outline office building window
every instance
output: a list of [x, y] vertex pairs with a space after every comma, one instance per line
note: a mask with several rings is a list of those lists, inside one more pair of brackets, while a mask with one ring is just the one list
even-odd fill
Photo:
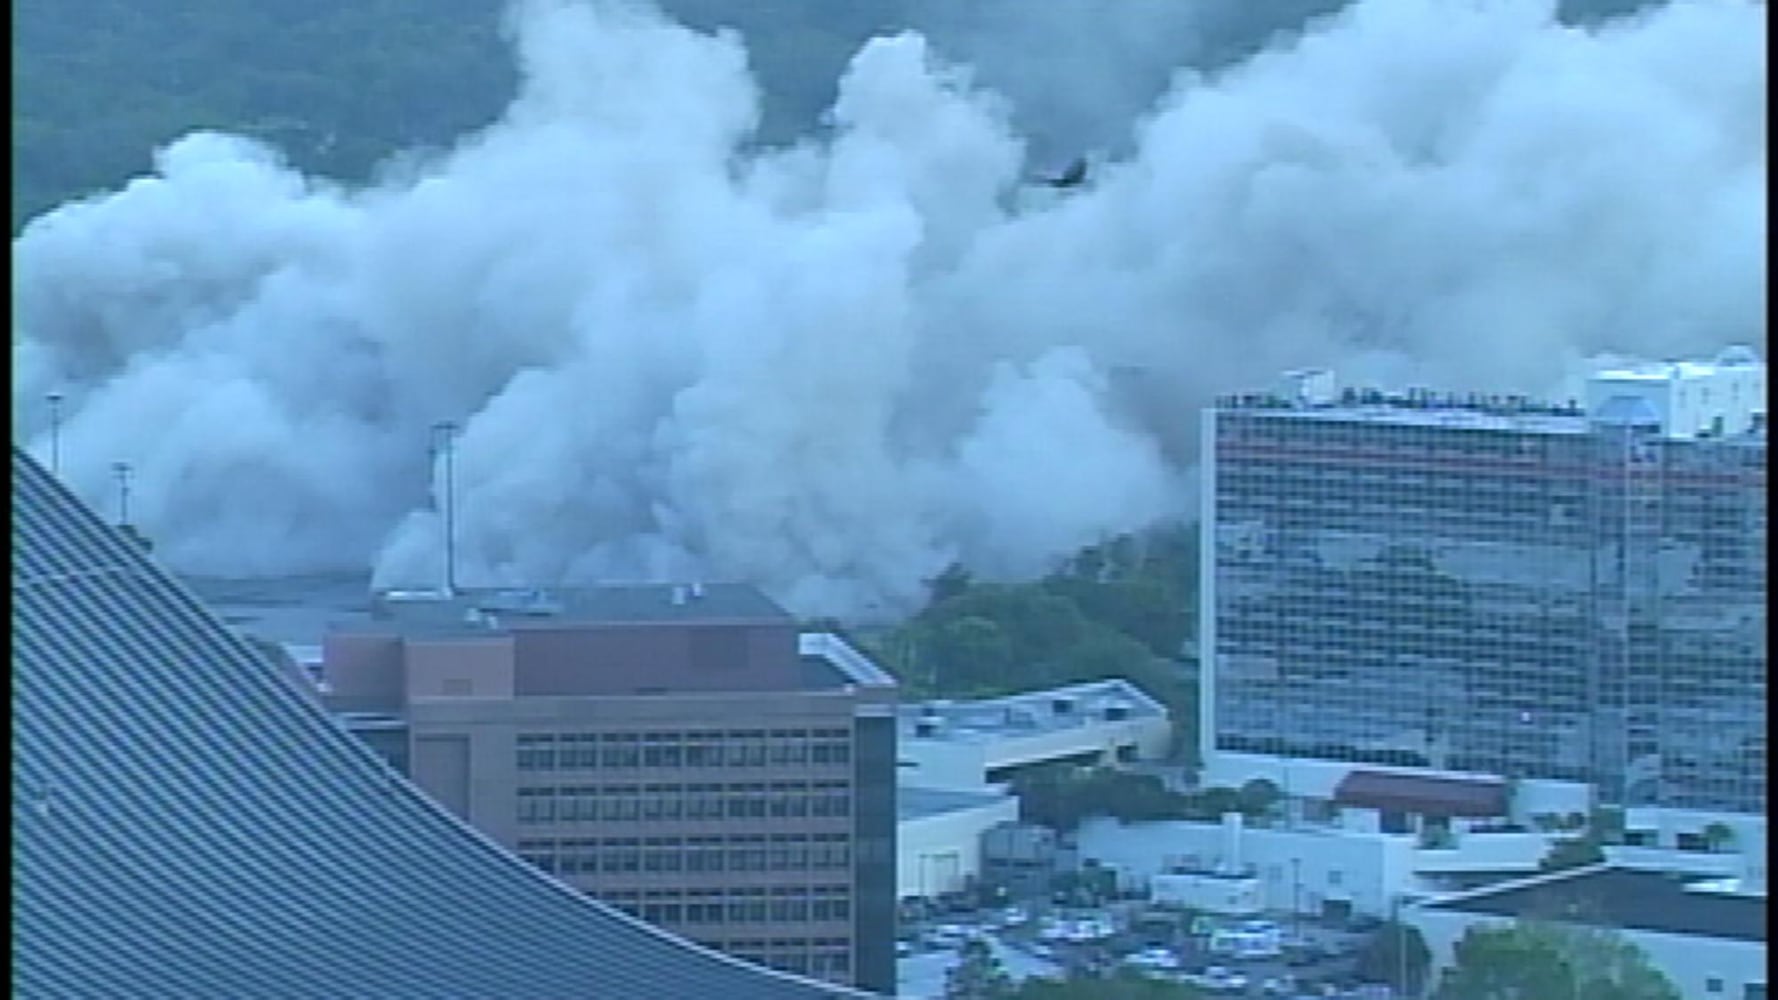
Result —
[[598, 745], [599, 741], [597, 734], [570, 734], [559, 736], [557, 741], [558, 757], [558, 766], [572, 770], [589, 770], [597, 768], [599, 761]]
[[518, 822], [522, 824], [552, 823], [555, 819], [555, 789], [519, 789], [518, 796]]
[[522, 771], [552, 770], [557, 766], [556, 753], [556, 737], [549, 735], [526, 734], [518, 736], [516, 748], [517, 768]]
[[640, 738], [634, 734], [603, 734], [600, 743], [600, 765], [609, 768], [633, 768], [640, 765]]

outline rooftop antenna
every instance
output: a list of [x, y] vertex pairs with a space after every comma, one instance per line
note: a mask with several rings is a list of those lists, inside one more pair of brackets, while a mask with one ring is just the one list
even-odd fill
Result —
[[50, 411], [50, 464], [52, 475], [59, 478], [60, 452], [59, 444], [60, 428], [60, 405], [64, 397], [60, 391], [53, 391], [47, 394]]
[[454, 508], [454, 450], [453, 446], [457, 425], [449, 420], [433, 425], [432, 431], [442, 443], [433, 445], [442, 452], [444, 481], [440, 505], [442, 509], [444, 541], [444, 589], [447, 596], [455, 596], [454, 557], [455, 553]]
[[113, 472], [117, 480], [119, 491], [119, 525], [127, 528], [130, 524], [129, 513], [129, 483], [131, 472], [131, 467], [128, 462], [118, 461], [113, 464]]

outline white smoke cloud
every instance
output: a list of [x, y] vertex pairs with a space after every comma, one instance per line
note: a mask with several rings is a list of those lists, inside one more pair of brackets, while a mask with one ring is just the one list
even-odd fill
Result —
[[354, 191], [295, 175], [268, 149], [229, 136], [190, 135], [158, 153], [154, 175], [35, 220], [14, 243], [14, 413], [38, 453], [47, 452], [46, 391], [63, 391], [62, 473], [102, 509], [115, 509], [112, 461], [132, 463], [132, 513], [175, 565], [194, 572], [247, 575], [373, 565], [384, 584], [437, 580], [440, 533], [428, 499], [428, 427], [453, 419], [461, 582], [747, 578], [810, 613], [908, 607], [952, 559], [991, 575], [1028, 575], [1093, 538], [1188, 513], [1192, 407], [1303, 364], [1462, 389], [1544, 392], [1589, 354], [1693, 355], [1764, 334], [1765, 7], [1740, 0], [1695, 0], [1587, 29], [1559, 26], [1548, 3], [1366, 0], [1282, 46], [1210, 76], [1185, 72], [1136, 129], [1131, 152], [1070, 193], [1020, 189], [1026, 151], [1007, 107], [913, 33], [869, 42], [840, 81], [831, 136], [783, 150], [745, 151], [760, 108], [741, 38], [684, 30], [635, 5], [523, 3], [513, 16], [525, 85], [505, 117], [448, 152]]

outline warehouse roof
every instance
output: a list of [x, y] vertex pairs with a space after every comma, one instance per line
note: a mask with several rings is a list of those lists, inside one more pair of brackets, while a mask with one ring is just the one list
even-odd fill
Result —
[[1675, 873], [1595, 866], [1553, 876], [1543, 876], [1470, 892], [1429, 903], [1425, 908], [1504, 917], [1556, 920], [1567, 919], [1627, 929], [1765, 943], [1767, 939], [1766, 898], [1702, 890], [1700, 876], [1682, 876]]

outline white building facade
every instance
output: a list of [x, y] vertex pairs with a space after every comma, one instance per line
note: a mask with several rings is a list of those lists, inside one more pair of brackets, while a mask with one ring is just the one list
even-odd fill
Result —
[[916, 897], [931, 898], [962, 891], [981, 875], [982, 839], [987, 830], [1003, 822], [1017, 822], [1019, 809], [1017, 797], [996, 791], [977, 792], [928, 789], [904, 786], [898, 788], [897, 860], [896, 867], [897, 895], [901, 900]]
[[1128, 681], [1113, 679], [974, 701], [935, 701], [901, 706], [898, 736], [899, 774], [903, 783], [928, 788], [976, 790], [1003, 782], [1010, 772], [1022, 767], [1067, 761], [1106, 764], [1163, 759], [1170, 748], [1171, 728], [1166, 708]]

